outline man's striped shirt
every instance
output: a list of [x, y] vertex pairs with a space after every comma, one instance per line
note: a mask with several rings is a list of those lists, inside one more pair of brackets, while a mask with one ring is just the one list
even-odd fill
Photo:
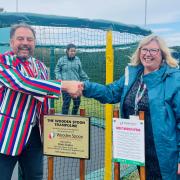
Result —
[[11, 52], [1, 55], [0, 56], [0, 153], [14, 156], [20, 154], [25, 146], [29, 138], [32, 128], [34, 119], [39, 118], [43, 113], [47, 113], [48, 107], [47, 101], [47, 97], [54, 98], [58, 98], [61, 92], [61, 82], [51, 81], [53, 80], [47, 80], [48, 76], [46, 66], [41, 62], [33, 58], [29, 59], [30, 64], [33, 74], [29, 72], [25, 64], [20, 60]]

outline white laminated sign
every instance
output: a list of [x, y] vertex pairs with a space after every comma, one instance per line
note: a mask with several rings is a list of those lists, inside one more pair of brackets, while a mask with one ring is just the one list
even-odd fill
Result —
[[113, 119], [113, 161], [122, 163], [131, 164], [142, 166], [146, 165], [145, 164], [145, 152], [144, 133], [144, 121], [140, 120], [138, 116], [130, 116], [130, 119], [114, 118]]

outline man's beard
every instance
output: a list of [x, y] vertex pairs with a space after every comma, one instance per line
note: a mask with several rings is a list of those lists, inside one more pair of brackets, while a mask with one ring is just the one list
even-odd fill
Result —
[[[27, 60], [27, 59], [33, 55], [33, 50], [30, 46], [26, 45], [20, 45], [19, 47], [18, 45], [17, 56], [17, 57], [23, 61]], [[25, 50], [29, 52], [28, 55], [21, 55], [21, 52], [19, 51], [22, 51]]]

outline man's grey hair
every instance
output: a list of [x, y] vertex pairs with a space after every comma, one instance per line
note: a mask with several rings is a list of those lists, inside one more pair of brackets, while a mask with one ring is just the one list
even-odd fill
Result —
[[25, 23], [19, 23], [21, 24], [16, 24], [12, 25], [10, 32], [10, 39], [12, 39], [17, 29], [22, 27], [25, 28], [26, 28], [32, 31], [34, 37], [36, 40], [36, 33], [34, 29], [29, 25]]

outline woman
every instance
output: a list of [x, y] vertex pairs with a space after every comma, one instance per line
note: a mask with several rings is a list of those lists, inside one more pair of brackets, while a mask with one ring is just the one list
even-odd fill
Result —
[[[84, 81], [89, 80], [89, 79], [86, 73], [83, 71], [80, 59], [76, 56], [76, 46], [73, 44], [68, 44], [66, 50], [66, 55], [62, 57], [59, 59], [57, 64], [55, 70], [56, 79], [69, 80]], [[80, 104], [80, 97], [72, 98], [68, 93], [64, 91], [62, 91], [63, 101], [62, 110], [62, 114], [68, 114], [69, 108], [70, 107], [71, 99], [73, 100], [73, 102], [72, 115], [76, 115], [78, 112], [78, 111]]]
[[168, 48], [163, 40], [157, 36], [151, 35], [146, 37], [140, 42], [138, 47], [131, 59], [131, 63], [126, 68], [125, 75], [118, 80], [106, 86], [90, 82], [84, 82], [84, 88], [83, 95], [89, 98], [94, 98], [102, 103], [115, 103], [120, 102], [121, 112], [121, 117], [125, 118], [129, 118], [129, 115], [138, 114], [139, 111], [145, 111], [145, 153], [146, 179], [150, 180], [155, 179], [174, 180], [180, 178], [177, 174], [177, 170], [179, 174], [178, 162], [179, 164], [180, 126], [180, 73], [177, 62], [172, 57]]

